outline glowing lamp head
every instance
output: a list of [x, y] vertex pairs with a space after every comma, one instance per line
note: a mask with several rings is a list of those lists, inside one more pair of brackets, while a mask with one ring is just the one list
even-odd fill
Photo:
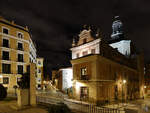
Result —
[[76, 82], [76, 89], [79, 90], [80, 88], [80, 87], [84, 86], [82, 83], [78, 82]]
[[123, 80], [124, 85], [126, 82], [126, 80]]
[[146, 86], [143, 87], [146, 88]]
[[1, 76], [0, 74], [0, 78], [3, 78], [2, 74]]

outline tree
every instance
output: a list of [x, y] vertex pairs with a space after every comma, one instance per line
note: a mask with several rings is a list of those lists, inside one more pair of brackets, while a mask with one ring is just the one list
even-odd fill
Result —
[[20, 81], [18, 81], [19, 88], [24, 89], [29, 89], [30, 87], [30, 80], [29, 73], [24, 73], [21, 78]]
[[4, 88], [4, 87], [1, 83], [0, 85], [0, 100], [4, 100], [2, 99], [6, 98], [7, 94], [6, 88]]

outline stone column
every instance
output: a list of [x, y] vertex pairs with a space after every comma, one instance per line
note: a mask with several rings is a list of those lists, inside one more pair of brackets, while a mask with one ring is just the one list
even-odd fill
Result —
[[35, 79], [36, 69], [36, 65], [33, 63], [31, 63], [30, 66], [30, 105], [35, 106], [36, 106], [36, 83]]
[[18, 97], [17, 102], [19, 107], [23, 107], [24, 106], [29, 105], [29, 89], [18, 89], [17, 92], [18, 96], [16, 97]]

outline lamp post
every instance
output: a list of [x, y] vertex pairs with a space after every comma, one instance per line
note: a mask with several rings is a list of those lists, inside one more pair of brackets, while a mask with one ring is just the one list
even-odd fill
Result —
[[123, 86], [126, 82], [126, 80], [122, 80], [122, 104], [123, 102]]
[[144, 93], [143, 100], [145, 98], [147, 91], [147, 87], [148, 86], [144, 85]]
[[16, 85], [13, 86], [13, 87], [15, 90], [15, 97], [17, 94], [16, 93], [16, 89], [19, 87]]

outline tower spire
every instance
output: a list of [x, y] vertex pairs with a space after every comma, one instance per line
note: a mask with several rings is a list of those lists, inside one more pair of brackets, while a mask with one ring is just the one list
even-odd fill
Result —
[[112, 31], [111, 38], [114, 39], [122, 38], [123, 34], [123, 25], [119, 18], [119, 16], [115, 16], [114, 19], [114, 20], [112, 24]]

